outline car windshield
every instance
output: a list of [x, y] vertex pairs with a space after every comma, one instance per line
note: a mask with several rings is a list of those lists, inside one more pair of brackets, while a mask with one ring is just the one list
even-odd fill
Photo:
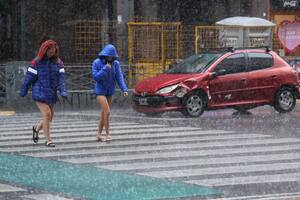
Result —
[[215, 60], [221, 56], [221, 54], [211, 53], [203, 53], [201, 54], [196, 54], [189, 57], [183, 60], [178, 63], [172, 65], [172, 67], [168, 70], [165, 72], [171, 74], [192, 73], [199, 73], [204, 72], [211, 63]]

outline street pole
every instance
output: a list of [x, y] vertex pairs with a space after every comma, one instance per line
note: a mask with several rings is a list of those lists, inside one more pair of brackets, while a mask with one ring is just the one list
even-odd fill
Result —
[[20, 36], [21, 43], [20, 50], [20, 58], [21, 60], [25, 60], [25, 48], [26, 50], [25, 46], [26, 34], [26, 21], [25, 23], [26, 19], [26, 0], [21, 0], [20, 3], [20, 21], [21, 25]]

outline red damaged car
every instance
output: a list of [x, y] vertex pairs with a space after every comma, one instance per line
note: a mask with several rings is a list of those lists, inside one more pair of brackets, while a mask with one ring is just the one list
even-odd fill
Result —
[[228, 108], [232, 108], [241, 111], [246, 111], [252, 108], [263, 105], [272, 105], [279, 113], [284, 113], [292, 111], [295, 106], [297, 97], [299, 99], [299, 82], [297, 72], [290, 67], [283, 59], [274, 52], [267, 49], [242, 49], [236, 50], [233, 49], [225, 51], [209, 51], [199, 54], [193, 55], [176, 64], [163, 74], [141, 81], [136, 85], [133, 97], [133, 107], [135, 111], [147, 114], [154, 114], [169, 111], [180, 111], [185, 115], [193, 117], [199, 116], [206, 110]]

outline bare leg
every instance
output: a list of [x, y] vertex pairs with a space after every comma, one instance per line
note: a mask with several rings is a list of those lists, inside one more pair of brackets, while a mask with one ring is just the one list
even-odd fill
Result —
[[102, 110], [101, 114], [101, 118], [99, 122], [98, 138], [100, 136], [103, 129], [103, 127], [104, 127], [106, 131], [106, 135], [109, 136], [110, 134], [109, 123], [110, 107], [112, 100], [112, 98], [110, 97], [108, 98], [104, 96], [97, 96], [97, 100], [100, 105]]
[[43, 127], [43, 120], [40, 120], [37, 124], [36, 126], [35, 124], [35, 129], [38, 133]]
[[[38, 133], [42, 128], [43, 130], [43, 120], [40, 120], [35, 127], [35, 129]], [[51, 117], [50, 122], [52, 122], [54, 114], [54, 110], [53, 106], [49, 106], [51, 111]]]
[[[106, 139], [109, 140], [110, 140], [110, 111], [109, 114], [107, 116], [107, 122], [108, 132], [106, 128]], [[112, 97], [107, 97], [107, 101], [109, 106], [109, 111], [112, 105]]]
[[102, 110], [101, 113], [101, 114], [98, 127], [98, 138], [101, 138], [102, 133], [104, 125], [104, 114]]
[[42, 114], [43, 118], [42, 122], [42, 126], [41, 127], [43, 128], [46, 141], [47, 142], [51, 142], [50, 131], [50, 122], [52, 121], [53, 115], [53, 109], [48, 105], [44, 103], [40, 102], [36, 102], [37, 106]]

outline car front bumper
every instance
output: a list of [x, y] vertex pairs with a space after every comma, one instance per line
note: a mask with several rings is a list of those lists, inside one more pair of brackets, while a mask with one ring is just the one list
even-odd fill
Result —
[[138, 112], [147, 113], [158, 113], [175, 110], [179, 110], [183, 108], [182, 101], [181, 99], [175, 96], [158, 96], [160, 95], [152, 96], [145, 96], [134, 95], [133, 98], [133, 109]]

